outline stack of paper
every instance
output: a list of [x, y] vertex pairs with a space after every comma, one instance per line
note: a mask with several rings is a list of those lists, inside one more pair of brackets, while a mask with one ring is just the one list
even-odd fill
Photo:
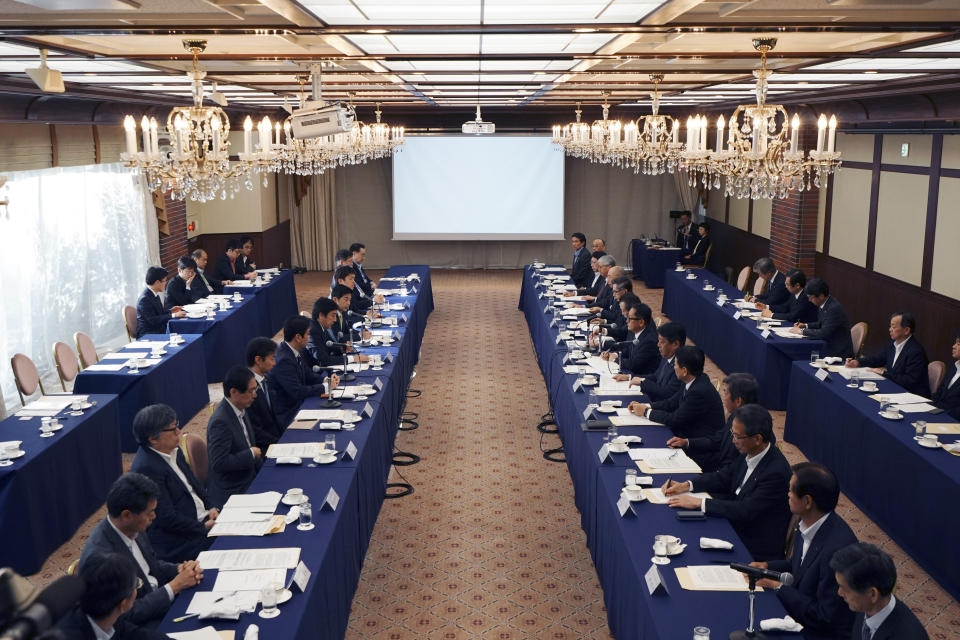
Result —
[[688, 590], [711, 591], [748, 591], [749, 585], [745, 575], [727, 566], [721, 565], [696, 565], [692, 566], [674, 568], [682, 588]]
[[702, 473], [701, 468], [681, 449], [659, 448], [649, 449], [631, 449], [629, 453], [631, 459], [636, 462], [640, 470], [646, 473]]
[[928, 399], [919, 395], [907, 392], [891, 394], [874, 394], [867, 397], [878, 401], [882, 398], [893, 404], [907, 405], [909, 404], [924, 403], [928, 402]]
[[286, 523], [283, 516], [274, 515], [263, 521], [257, 521], [221, 522], [219, 517], [207, 534], [208, 537], [227, 536], [262, 536], [274, 533], [279, 533], [283, 531]]
[[197, 561], [202, 569], [236, 570], [247, 569], [295, 568], [298, 564], [301, 551], [300, 547], [289, 547], [285, 548], [249, 549], [210, 550], [199, 553]]
[[286, 569], [281, 568], [264, 569], [219, 571], [212, 591], [219, 592], [259, 591], [264, 586], [271, 584], [285, 584]]
[[[852, 367], [838, 366], [835, 370], [840, 376], [848, 380], [852, 378], [854, 375], [861, 380], [884, 380], [884, 377], [868, 368], [862, 367]], [[922, 397], [920, 401], [924, 400]]]
[[[653, 504], [667, 504], [669, 498], [663, 492], [661, 488], [644, 488], [642, 492], [647, 501]], [[709, 498], [711, 497], [709, 493], [703, 492], [686, 492], [681, 495], [687, 495], [698, 499]]]
[[610, 417], [610, 422], [614, 425], [619, 427], [626, 426], [661, 426], [663, 425], [638, 415], [632, 414], [628, 408], [618, 408], [615, 415]]
[[15, 414], [19, 416], [50, 417], [57, 415], [61, 411], [71, 405], [73, 401], [78, 400], [85, 403], [89, 397], [85, 395], [56, 395], [54, 396], [42, 396], [36, 400], [29, 403]]
[[265, 455], [266, 458], [296, 457], [301, 458], [313, 458], [319, 455], [325, 448], [325, 443], [321, 442], [304, 442], [302, 443], [279, 443], [271, 444], [268, 448]]

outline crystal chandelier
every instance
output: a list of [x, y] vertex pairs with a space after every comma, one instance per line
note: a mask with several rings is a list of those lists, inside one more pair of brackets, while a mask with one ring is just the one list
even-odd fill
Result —
[[766, 104], [768, 81], [773, 72], [766, 68], [766, 54], [776, 46], [776, 38], [758, 38], [753, 40], [753, 46], [761, 55], [761, 68], [752, 72], [756, 79], [756, 104], [739, 105], [730, 117], [728, 137], [724, 136], [725, 122], [722, 115], [717, 119], [715, 148], [710, 150], [707, 139], [708, 122], [705, 116], [688, 117], [686, 142], [680, 165], [689, 172], [691, 186], [698, 180], [705, 186], [719, 189], [721, 177], [725, 178], [725, 194], [741, 198], [761, 199], [785, 198], [793, 191], [801, 191], [820, 187], [840, 166], [840, 152], [835, 151], [836, 117], [821, 114], [818, 120], [818, 147], [805, 155], [799, 144], [800, 119], [795, 113], [791, 119], [783, 105]]
[[228, 157], [230, 124], [226, 114], [219, 106], [203, 106], [203, 81], [207, 73], [198, 67], [198, 55], [206, 49], [206, 40], [183, 40], [183, 47], [193, 54], [193, 68], [187, 74], [192, 83], [193, 105], [173, 108], [167, 117], [166, 128], [172, 149], [161, 151], [158, 142], [158, 121], [154, 118], [142, 117], [141, 126], [143, 150], [138, 152], [136, 136], [136, 120], [129, 114], [124, 119], [126, 151], [121, 157], [125, 164], [140, 171], [151, 190], [169, 191], [172, 199], [188, 199], [203, 202], [219, 197], [223, 199], [239, 191], [241, 185], [252, 188], [252, 184], [243, 167], [231, 166]]
[[652, 114], [641, 116], [636, 123], [630, 123], [625, 126], [625, 143], [632, 153], [627, 164], [634, 169], [634, 173], [642, 173], [648, 175], [659, 175], [667, 171], [673, 174], [680, 163], [680, 154], [685, 147], [678, 142], [679, 130], [679, 121], [671, 116], [659, 115], [659, 103], [660, 97], [659, 84], [664, 78], [663, 74], [657, 73], [649, 75], [654, 84], [654, 90], [650, 93]]
[[578, 101], [576, 112], [576, 121], [565, 126], [553, 125], [553, 143], [560, 145], [568, 156], [588, 160], [595, 163], [623, 165], [626, 149], [622, 136], [623, 126], [620, 121], [609, 120], [609, 105], [607, 101], [608, 92], [603, 92], [602, 118], [590, 124], [581, 121], [582, 112]]

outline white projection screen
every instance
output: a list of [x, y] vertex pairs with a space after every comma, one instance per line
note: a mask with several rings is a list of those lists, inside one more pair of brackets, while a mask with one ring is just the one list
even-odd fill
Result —
[[407, 136], [400, 152], [393, 155], [393, 240], [564, 240], [563, 209], [564, 154], [552, 142], [549, 136], [490, 136], [445, 135], [441, 136]]

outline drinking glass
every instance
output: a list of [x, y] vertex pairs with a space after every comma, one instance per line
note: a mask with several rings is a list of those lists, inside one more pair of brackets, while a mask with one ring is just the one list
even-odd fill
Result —
[[308, 502], [304, 502], [299, 505], [299, 523], [297, 527], [298, 530], [305, 531], [312, 530], [315, 526], [312, 522], [312, 505]]
[[810, 363], [814, 363], [819, 359], [820, 355], [818, 351], [812, 351], [810, 354]]
[[[667, 556], [667, 544], [665, 540], [661, 539], [655, 539], [654, 546], [654, 551], [655, 557], [651, 560], [655, 564], [662, 565], [669, 564], [670, 560]], [[661, 538], [661, 536], [657, 536], [657, 538]]]
[[696, 626], [693, 631], [693, 640], [710, 640], [710, 629], [702, 626]]
[[885, 413], [889, 410], [890, 404], [889, 399], [885, 396], [881, 396], [879, 399], [880, 405], [880, 409], [881, 413]]
[[335, 434], [329, 433], [325, 435], [324, 444], [325, 451], [332, 452], [336, 450], [336, 444], [335, 442], [336, 438]]
[[618, 435], [618, 429], [616, 425], [612, 424], [608, 427], [607, 434], [607, 441], [612, 444], [614, 440]]
[[10, 455], [10, 450], [5, 447], [0, 446], [0, 467], [10, 466], [14, 463], [9, 459]]
[[41, 433], [41, 437], [46, 438], [54, 436], [54, 429], [52, 421], [41, 422], [40, 429]]
[[128, 370], [130, 374], [135, 374], [139, 373], [139, 358], [134, 358], [128, 362]]
[[276, 583], [270, 583], [262, 587], [260, 591], [261, 609], [259, 616], [263, 618], [274, 618], [280, 614], [277, 604], [278, 594], [282, 586]]
[[917, 421], [913, 423], [916, 433], [915, 440], [919, 440], [923, 438], [926, 433], [927, 423], [924, 421]]
[[859, 374], [855, 371], [851, 371], [849, 380], [846, 386], [850, 388], [855, 388], [853, 389], [859, 388]]
[[594, 408], [599, 407], [598, 394], [595, 387], [591, 388], [588, 394], [588, 401], [590, 406]]

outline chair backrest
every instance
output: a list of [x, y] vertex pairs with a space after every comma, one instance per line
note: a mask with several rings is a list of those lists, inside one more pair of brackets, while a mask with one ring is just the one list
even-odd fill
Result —
[[767, 281], [762, 278], [758, 277], [754, 283], [753, 290], [753, 294], [754, 296], [762, 294], [765, 290], [767, 285]]
[[712, 252], [713, 244], [711, 243], [708, 247], [705, 253], [703, 267], [706, 268], [709, 263], [711, 254]]
[[57, 370], [63, 391], [68, 391], [66, 382], [72, 382], [76, 377], [79, 372], [79, 363], [76, 355], [67, 343], [57, 341], [53, 344], [53, 354]]
[[79, 358], [80, 366], [84, 369], [100, 361], [99, 360], [94, 343], [88, 335], [82, 332], [74, 332], [74, 340]]
[[301, 310], [299, 313], [300, 316], [307, 318], [312, 318], [311, 314], [310, 312]]
[[736, 285], [738, 289], [742, 292], [746, 293], [749, 280], [752, 270], [750, 266], [744, 266], [740, 271], [737, 280]]
[[942, 361], [933, 361], [928, 364], [928, 379], [931, 396], [939, 389], [946, 372], [946, 364]]
[[75, 559], [75, 560], [71, 562], [66, 571], [66, 575], [77, 575], [77, 570], [79, 563], [79, 559]]
[[137, 312], [135, 307], [128, 305], [123, 307], [122, 315], [123, 313], [124, 324], [128, 338], [131, 342], [136, 339], [137, 329]]
[[17, 353], [11, 359], [11, 364], [18, 393], [20, 398], [21, 404], [25, 404], [25, 399], [39, 390], [42, 395], [44, 392], [38, 371], [32, 360], [24, 354]]
[[193, 434], [184, 434], [181, 438], [180, 447], [183, 454], [195, 476], [202, 485], [206, 487], [209, 467], [208, 455], [205, 441], [200, 436]]
[[851, 338], [853, 346], [854, 357], [859, 358], [861, 354], [862, 347], [866, 340], [868, 329], [868, 324], [865, 322], [859, 322], [851, 327]]

